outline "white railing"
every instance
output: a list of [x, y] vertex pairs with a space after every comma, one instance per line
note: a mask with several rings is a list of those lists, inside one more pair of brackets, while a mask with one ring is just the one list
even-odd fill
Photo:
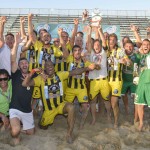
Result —
[[[71, 15], [80, 16], [82, 15], [83, 9], [60, 9], [44, 8], [38, 8], [40, 9], [34, 8], [0, 8], [0, 15], [28, 15], [26, 14], [31, 13], [39, 15], [56, 15], [56, 16], [60, 15], [64, 15], [71, 16]], [[100, 10], [103, 16], [123, 16], [136, 17], [134, 16], [141, 17], [146, 17], [150, 18], [150, 10]], [[92, 9], [88, 9], [89, 13], [91, 14], [93, 10]]]

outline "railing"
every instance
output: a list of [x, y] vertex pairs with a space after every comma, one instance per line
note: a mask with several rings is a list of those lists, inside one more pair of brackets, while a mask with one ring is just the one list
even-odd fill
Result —
[[[59, 9], [43, 8], [38, 8], [40, 9], [34, 8], [0, 8], [0, 15], [28, 15], [26, 14], [31, 13], [39, 15], [56, 15], [56, 16], [61, 15], [72, 16], [70, 15], [81, 16], [83, 11], [85, 10], [81, 9]], [[101, 12], [103, 16], [123, 16], [136, 17], [134, 16], [141, 17], [145, 17], [150, 18], [150, 10], [100, 10], [100, 12]], [[91, 14], [93, 10], [92, 9], [88, 9], [89, 13]]]

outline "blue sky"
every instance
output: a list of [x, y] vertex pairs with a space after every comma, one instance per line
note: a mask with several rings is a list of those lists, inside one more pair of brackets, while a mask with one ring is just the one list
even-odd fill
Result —
[[0, 0], [1, 3], [0, 8], [50, 8], [69, 9], [83, 9], [87, 8], [88, 9], [99, 8], [102, 10], [150, 10], [150, 0]]

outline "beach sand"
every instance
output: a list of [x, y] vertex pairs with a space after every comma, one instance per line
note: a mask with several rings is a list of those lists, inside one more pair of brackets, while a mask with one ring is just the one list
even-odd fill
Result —
[[97, 121], [94, 126], [90, 125], [91, 117], [90, 112], [89, 114], [84, 127], [83, 130], [78, 130], [79, 126], [80, 119], [80, 115], [81, 114], [77, 113], [75, 125], [74, 130], [74, 140], [73, 144], [68, 144], [65, 139], [67, 128], [67, 119], [63, 116], [56, 116], [53, 126], [49, 126], [48, 130], [42, 130], [37, 127], [38, 119], [35, 119], [36, 127], [36, 131], [35, 135], [29, 136], [21, 134], [21, 142], [19, 146], [13, 147], [8, 144], [11, 139], [9, 131], [4, 132], [0, 134], [0, 150], [150, 150], [150, 110], [147, 106], [145, 109], [145, 116], [144, 120], [145, 125], [144, 127], [144, 131], [142, 132], [137, 131], [138, 122], [134, 127], [133, 122], [133, 104], [130, 104], [130, 114], [127, 118], [124, 113], [124, 107], [120, 99], [120, 110], [119, 125], [118, 129], [114, 129], [112, 124], [107, 123], [106, 113], [97, 113]]

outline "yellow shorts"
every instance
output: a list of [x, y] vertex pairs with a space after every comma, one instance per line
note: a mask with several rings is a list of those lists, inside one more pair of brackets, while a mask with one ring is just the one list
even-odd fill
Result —
[[79, 103], [83, 103], [88, 102], [87, 89], [86, 88], [84, 89], [77, 89], [67, 88], [65, 94], [64, 98], [65, 100], [66, 101], [72, 103], [73, 102], [75, 97], [77, 97], [79, 102]]
[[103, 99], [105, 100], [109, 100], [109, 96], [111, 91], [110, 88], [108, 81], [108, 79], [102, 78], [100, 79], [91, 79], [90, 82], [90, 98], [91, 100], [94, 99], [97, 94], [100, 93]]
[[63, 110], [66, 103], [67, 102], [62, 102], [58, 107], [53, 109], [54, 110], [45, 110], [43, 113], [42, 117], [40, 121], [40, 125], [45, 126], [52, 124], [54, 121], [55, 116], [59, 114], [63, 114]]
[[111, 81], [110, 83], [109, 81], [110, 88], [111, 86], [111, 92], [113, 96], [121, 96], [122, 86], [123, 82], [121, 81]]
[[39, 99], [41, 96], [40, 88], [35, 86], [33, 91], [32, 98], [37, 99]]

